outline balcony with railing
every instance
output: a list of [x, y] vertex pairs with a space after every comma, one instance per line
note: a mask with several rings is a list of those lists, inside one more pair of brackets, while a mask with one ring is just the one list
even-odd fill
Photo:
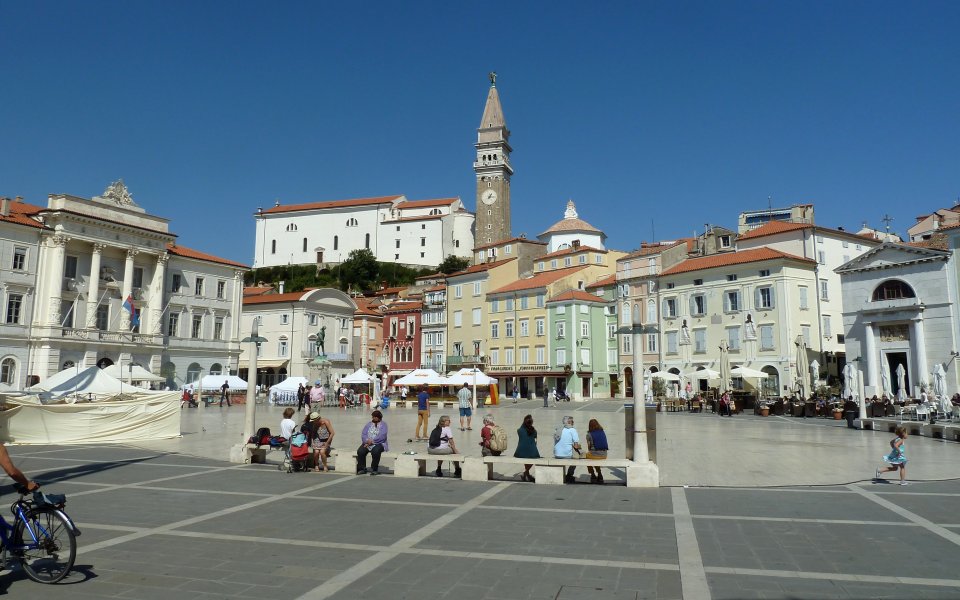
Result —
[[479, 355], [464, 355], [462, 356], [451, 356], [447, 357], [447, 367], [450, 371], [464, 367], [474, 367], [472, 366], [482, 367], [486, 361], [486, 357]]
[[122, 344], [126, 343], [133, 344], [161, 345], [163, 342], [163, 336], [159, 335], [145, 334], [133, 332], [105, 331], [96, 329], [74, 328], [63, 327], [62, 330], [62, 337], [65, 338], [89, 341], [97, 341]]

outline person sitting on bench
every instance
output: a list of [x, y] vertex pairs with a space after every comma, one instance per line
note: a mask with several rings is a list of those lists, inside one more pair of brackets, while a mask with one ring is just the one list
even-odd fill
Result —
[[[449, 416], [444, 415], [440, 417], [437, 425], [431, 433], [428, 442], [428, 454], [435, 455], [449, 455], [458, 453], [450, 426], [451, 420]], [[461, 470], [459, 461], [454, 461], [455, 469], [454, 477], [461, 478]], [[436, 472], [436, 477], [443, 477], [442, 467], [443, 461], [438, 459], [438, 466]]]
[[361, 444], [357, 451], [357, 474], [366, 474], [368, 471], [366, 467], [366, 460], [367, 454], [372, 454], [370, 475], [378, 475], [379, 462], [382, 453], [388, 449], [388, 431], [387, 424], [382, 421], [383, 415], [378, 409], [371, 413], [371, 421], [364, 426], [361, 433]]

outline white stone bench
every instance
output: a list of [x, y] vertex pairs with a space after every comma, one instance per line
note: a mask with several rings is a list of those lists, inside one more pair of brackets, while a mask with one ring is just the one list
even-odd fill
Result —
[[414, 478], [426, 475], [427, 470], [427, 466], [430, 461], [445, 461], [464, 462], [465, 458], [462, 454], [434, 455], [425, 453], [423, 454], [400, 454], [396, 460], [394, 473], [395, 477]]
[[248, 464], [252, 463], [257, 464], [265, 464], [267, 453], [272, 450], [280, 451], [284, 451], [287, 446], [277, 446], [273, 447], [269, 445], [263, 445], [257, 446], [256, 444], [246, 443], [240, 449], [242, 456], [236, 460], [230, 460], [233, 462]]
[[495, 465], [523, 465], [530, 464], [534, 465], [534, 477], [537, 484], [556, 485], [562, 484], [567, 467], [623, 468], [628, 471], [628, 484], [629, 482], [629, 469], [637, 466], [632, 460], [612, 458], [594, 460], [590, 459], [560, 459], [551, 457], [531, 458], [519, 458], [502, 455], [472, 458], [467, 458], [464, 464], [463, 479], [470, 481], [484, 481], [492, 479]]

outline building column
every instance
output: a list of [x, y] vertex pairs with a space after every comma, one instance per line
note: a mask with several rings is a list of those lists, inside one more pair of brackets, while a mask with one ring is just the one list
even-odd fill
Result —
[[241, 338], [240, 332], [241, 328], [241, 319], [244, 278], [244, 273], [241, 271], [236, 271], [234, 275], [233, 297], [231, 305], [230, 324], [229, 331], [225, 330], [225, 335], [229, 336], [227, 340], [231, 343], [238, 342]]
[[149, 328], [141, 328], [145, 331], [149, 331], [153, 335], [161, 335], [162, 321], [165, 272], [165, 267], [170, 256], [166, 253], [158, 255], [153, 277], [151, 284], [151, 292], [148, 304], [149, 316]]
[[131, 327], [131, 314], [126, 310], [122, 308], [122, 304], [132, 294], [132, 281], [134, 265], [134, 257], [138, 254], [138, 250], [131, 248], [127, 250], [122, 284], [121, 299], [120, 322], [119, 330], [123, 332], [129, 331]]
[[868, 385], [875, 387], [879, 385], [878, 376], [878, 370], [880, 357], [877, 353], [873, 323], [868, 322], [864, 324], [865, 330], [866, 357], [867, 359], [866, 370]]
[[924, 328], [924, 320], [921, 314], [913, 320], [915, 347], [916, 367], [919, 372], [916, 376], [912, 378], [915, 386], [919, 386], [920, 383], [924, 383], [929, 387], [932, 383], [928, 369]]
[[85, 327], [93, 330], [96, 326], [96, 309], [99, 303], [100, 290], [99, 286], [102, 251], [107, 246], [95, 242], [92, 246], [90, 274], [88, 279], [85, 322]]
[[62, 283], [64, 269], [66, 246], [70, 238], [60, 234], [56, 234], [47, 239], [51, 250], [50, 255], [50, 262], [48, 266], [48, 311], [46, 317], [46, 324], [50, 326], [60, 326], [61, 313]]

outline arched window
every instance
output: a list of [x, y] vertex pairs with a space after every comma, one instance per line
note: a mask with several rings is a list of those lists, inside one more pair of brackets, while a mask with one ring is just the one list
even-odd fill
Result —
[[289, 232], [296, 232], [298, 229], [297, 225], [293, 223], [291, 223], [286, 226], [286, 231]]
[[200, 375], [202, 371], [202, 368], [199, 363], [194, 362], [189, 365], [187, 372], [186, 383], [188, 384], [197, 382], [200, 378]]
[[104, 357], [97, 361], [96, 366], [101, 369], [103, 369], [114, 364], [114, 363], [110, 358]]
[[223, 374], [223, 368], [221, 364], [219, 363], [214, 363], [210, 368], [210, 374], [213, 375], [219, 375]]
[[651, 299], [647, 303], [647, 316], [646, 320], [647, 324], [655, 324], [657, 320], [656, 309], [656, 305], [655, 300]]
[[354, 227], [358, 226], [358, 222], [356, 218], [351, 218], [347, 220], [346, 225], [348, 227]]
[[441, 215], [442, 213], [441, 209], [435, 208], [430, 211], [429, 215]]
[[14, 386], [17, 380], [17, 363], [15, 358], [11, 357], [5, 357], [0, 363], [0, 384], [4, 384]]
[[341, 337], [339, 340], [339, 354], [348, 354], [348, 343], [346, 337]]
[[395, 346], [394, 349], [394, 362], [397, 363], [401, 362], [400, 346]]
[[625, 325], [629, 325], [631, 323], [630, 314], [631, 314], [629, 302], [624, 302], [622, 306], [621, 315], [621, 324]]
[[916, 298], [915, 293], [911, 286], [900, 280], [886, 280], [874, 289], [872, 301], [880, 301], [907, 298]]
[[334, 236], [333, 243], [333, 248], [334, 250], [338, 250], [338, 236]]

